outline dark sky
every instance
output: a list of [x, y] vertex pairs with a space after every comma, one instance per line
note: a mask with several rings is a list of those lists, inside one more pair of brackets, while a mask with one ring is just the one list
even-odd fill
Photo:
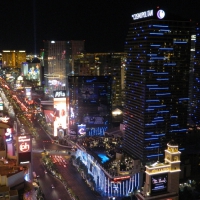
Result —
[[35, 53], [35, 48], [39, 53], [39, 49], [43, 48], [43, 40], [85, 40], [85, 50], [88, 52], [105, 52], [114, 51], [119, 52], [124, 50], [124, 43], [129, 25], [132, 21], [131, 15], [135, 13], [155, 8], [157, 6], [168, 12], [183, 16], [188, 19], [191, 19], [195, 21], [200, 21], [200, 0], [6, 0], [1, 1], [0, 10], [0, 51], [5, 49], [26, 50], [28, 54], [30, 52]]

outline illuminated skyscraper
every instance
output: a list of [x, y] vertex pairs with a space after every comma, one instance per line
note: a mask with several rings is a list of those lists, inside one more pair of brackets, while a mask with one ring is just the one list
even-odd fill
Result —
[[[88, 136], [103, 136], [106, 131], [111, 127], [111, 89], [112, 91], [111, 84], [112, 80], [110, 76], [68, 76], [69, 86], [69, 129], [76, 131], [79, 137], [85, 134]], [[85, 129], [84, 134], [80, 133], [78, 129], [77, 131], [78, 126]]]
[[123, 97], [122, 92], [124, 88], [124, 71], [125, 65], [124, 65], [126, 57], [126, 53], [119, 52], [115, 53], [85, 53], [77, 56], [74, 63], [74, 75], [85, 76], [112, 76], [112, 105], [113, 107], [122, 106], [124, 102], [123, 101]]
[[23, 50], [3, 50], [2, 55], [2, 66], [5, 67], [12, 67], [10, 68], [14, 67], [21, 68], [21, 64], [24, 62], [26, 62], [26, 52]]
[[73, 74], [74, 68], [73, 70], [74, 64], [74, 56], [78, 54], [84, 50], [84, 42], [86, 41], [75, 41], [71, 40], [73, 41], [44, 41], [44, 58], [45, 78], [46, 76], [45, 84], [49, 89], [50, 93], [52, 93], [52, 91], [59, 90], [65, 90], [68, 88], [67, 81], [67, 76]]
[[145, 163], [163, 158], [163, 152], [165, 148], [165, 144], [172, 138], [178, 142], [179, 150], [184, 150], [185, 144], [185, 136], [187, 132], [188, 109], [189, 95], [189, 73], [193, 68], [193, 62], [191, 59], [194, 44], [191, 39], [195, 32], [195, 26], [193, 22], [185, 20], [175, 20], [169, 16], [162, 10], [150, 10], [132, 15], [133, 21], [130, 26], [125, 44], [125, 52], [127, 53], [126, 84], [125, 93], [126, 97], [124, 109], [124, 116], [125, 134], [123, 147], [130, 154], [140, 159]]

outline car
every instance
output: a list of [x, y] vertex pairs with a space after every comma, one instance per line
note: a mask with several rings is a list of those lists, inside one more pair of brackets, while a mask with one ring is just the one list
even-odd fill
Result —
[[52, 183], [51, 187], [53, 190], [55, 188], [53, 184]]

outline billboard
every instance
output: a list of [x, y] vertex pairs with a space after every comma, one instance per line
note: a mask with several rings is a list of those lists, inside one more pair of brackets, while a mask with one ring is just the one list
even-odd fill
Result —
[[11, 142], [13, 139], [12, 132], [13, 132], [11, 128], [7, 128], [5, 134], [5, 141], [7, 142]]
[[59, 91], [54, 91], [54, 108], [53, 112], [54, 126], [54, 136], [64, 137], [65, 133], [66, 133], [67, 123], [67, 107], [66, 102], [67, 104], [66, 97], [66, 91], [62, 91], [63, 90]]
[[86, 134], [86, 125], [82, 124], [80, 125], [78, 125], [78, 132], [77, 132], [79, 137], [85, 136]]
[[32, 143], [30, 142], [32, 142], [31, 137], [30, 135], [21, 135], [17, 137], [18, 149], [18, 162], [19, 164], [23, 164], [31, 162], [31, 156], [32, 148], [31, 150], [32, 146], [31, 148]]
[[154, 195], [152, 194], [157, 194], [167, 192], [168, 176], [168, 174], [167, 173], [163, 174], [155, 175], [151, 176], [151, 194]]
[[22, 135], [18, 137], [18, 153], [32, 152], [31, 151], [31, 137], [28, 135]]
[[37, 81], [37, 85], [40, 86], [41, 84], [41, 68], [40, 63], [23, 63], [22, 66], [22, 73], [25, 78], [25, 80], [36, 81]]
[[31, 92], [32, 88], [30, 87], [25, 87], [25, 94], [27, 99], [28, 97], [28, 100], [31, 100], [32, 98], [32, 90]]

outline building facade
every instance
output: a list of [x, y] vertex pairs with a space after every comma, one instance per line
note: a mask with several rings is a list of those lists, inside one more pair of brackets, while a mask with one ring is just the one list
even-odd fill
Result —
[[13, 68], [11, 67], [21, 68], [21, 64], [24, 62], [26, 62], [26, 51], [22, 50], [3, 50], [2, 55], [2, 67], [9, 67]]
[[74, 69], [74, 59], [75, 55], [80, 54], [84, 49], [84, 41], [44, 41], [44, 57], [43, 55], [44, 62], [45, 84], [48, 89], [49, 94], [52, 95], [53, 91], [60, 90], [67, 90], [68, 86], [67, 80], [67, 76], [73, 74]]
[[155, 10], [150, 10], [132, 15], [133, 19], [129, 29], [125, 44], [125, 51], [127, 54], [126, 79], [125, 94], [126, 96], [124, 110], [124, 122], [125, 128], [124, 147], [125, 151], [138, 158], [144, 163], [155, 161], [159, 158], [163, 159], [163, 151], [167, 142], [173, 138], [178, 142], [179, 150], [184, 150], [185, 144], [185, 136], [187, 131], [189, 92], [189, 72], [191, 68], [191, 48], [193, 44], [191, 37], [195, 32], [194, 23], [186, 20], [177, 20], [166, 15], [164, 11], [159, 9]]
[[111, 127], [111, 76], [68, 76], [69, 88], [69, 129], [75, 131], [78, 135], [80, 137], [87, 135], [88, 136], [103, 136], [107, 129]]
[[124, 99], [123, 92], [122, 92], [124, 88], [124, 72], [126, 56], [126, 53], [118, 52], [114, 52], [116, 53], [86, 53], [76, 56], [74, 63], [74, 73], [75, 75], [86, 76], [112, 76], [112, 106], [115, 107], [121, 106], [125, 103], [123, 101]]

